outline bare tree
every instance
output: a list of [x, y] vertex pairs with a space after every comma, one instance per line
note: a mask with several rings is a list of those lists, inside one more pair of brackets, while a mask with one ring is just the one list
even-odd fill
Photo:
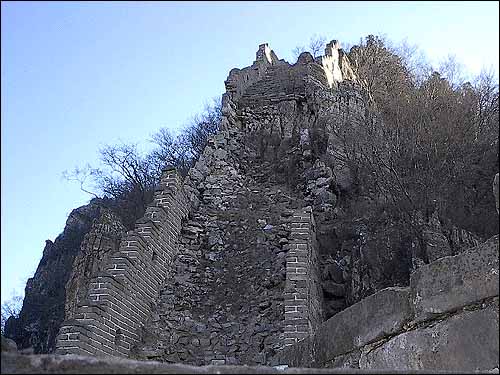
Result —
[[136, 144], [122, 144], [114, 146], [107, 145], [100, 149], [100, 159], [103, 167], [94, 169], [92, 173], [94, 179], [104, 195], [110, 198], [115, 202], [116, 210], [119, 214], [127, 227], [132, 226], [136, 219], [143, 215], [147, 206], [152, 201], [154, 189], [159, 180], [161, 171], [155, 160], [139, 152]]
[[103, 193], [112, 197], [117, 197], [130, 190], [136, 190], [143, 192], [154, 185], [158, 178], [156, 174], [155, 166], [150, 163], [149, 160], [138, 152], [136, 144], [121, 144], [116, 146], [106, 145], [100, 149], [100, 158], [104, 168], [100, 169], [94, 169], [93, 174], [99, 180]]
[[90, 190], [88, 186], [87, 186], [92, 178], [92, 176], [97, 172], [87, 163], [84, 167], [80, 168], [81, 167], [76, 167], [71, 171], [66, 170], [62, 172], [62, 178], [68, 181], [74, 181], [78, 182], [82, 191], [95, 197], [95, 198], [99, 198], [98, 194]]
[[319, 36], [315, 34], [310, 38], [310, 39], [308, 47], [309, 51], [313, 56], [315, 58], [319, 56], [320, 56], [324, 49], [326, 44], [326, 40], [327, 40], [325, 36]]
[[297, 61], [301, 53], [306, 52], [306, 48], [303, 46], [296, 46], [292, 51], [293, 60], [296, 61]]
[[413, 81], [417, 85], [422, 84], [425, 80], [429, 78], [433, 70], [424, 52], [416, 45], [409, 44], [408, 39], [403, 39], [399, 44], [395, 45], [391, 48], [391, 51], [402, 59], [402, 62], [409, 73]]
[[343, 42], [342, 44], [342, 48], [347, 54], [353, 46], [354, 44], [350, 42]]
[[442, 76], [446, 78], [449, 83], [455, 88], [459, 87], [465, 83], [466, 79], [464, 66], [458, 62], [455, 55], [449, 54], [440, 64], [438, 70]]
[[360, 82], [372, 101], [380, 105], [391, 101], [391, 97], [396, 95], [400, 96], [404, 94], [412, 83], [410, 73], [407, 68], [403, 63], [403, 59], [399, 56], [388, 46], [385, 37], [370, 35], [360, 41], [359, 45], [352, 47], [348, 56], [353, 65], [356, 75], [360, 78]]
[[193, 116], [188, 124], [180, 133], [176, 138], [168, 129], [162, 128], [152, 136], [152, 141], [157, 147], [150, 155], [151, 159], [154, 160], [154, 164], [163, 166], [168, 165], [174, 166], [179, 170], [181, 174], [186, 175], [188, 171], [194, 164], [202, 153], [208, 141], [209, 137], [217, 133], [219, 129], [222, 116], [222, 101], [221, 97], [214, 97], [210, 103], [206, 103], [203, 111], [197, 115]]
[[[63, 176], [66, 180], [79, 182], [81, 190], [97, 198], [101, 195], [110, 199], [107, 204], [119, 215], [127, 228], [132, 228], [137, 218], [142, 216], [147, 206], [153, 198], [154, 188], [159, 181], [162, 169], [167, 165], [176, 167], [182, 175], [186, 174], [202, 153], [210, 137], [218, 131], [222, 115], [222, 108], [221, 97], [216, 97], [211, 102], [206, 104], [204, 110], [199, 114], [193, 117], [187, 126], [175, 137], [168, 129], [163, 128], [153, 135], [151, 140], [157, 146], [148, 152], [140, 152], [136, 144], [106, 145], [99, 150], [101, 164], [99, 168], [94, 168], [87, 164], [84, 168], [75, 167], [72, 172], [64, 171]], [[87, 187], [92, 182], [95, 188]]]
[[477, 125], [475, 137], [476, 141], [485, 137], [490, 139], [485, 140], [485, 142], [498, 141], [498, 124], [499, 102], [499, 90], [498, 81], [495, 80], [495, 72], [493, 68], [488, 69], [490, 70], [483, 69], [477, 77], [473, 81], [472, 87], [468, 87], [468, 89], [472, 89], [476, 96], [476, 121]]
[[181, 142], [185, 143], [191, 154], [194, 162], [197, 160], [203, 151], [207, 143], [209, 137], [217, 133], [222, 117], [222, 101], [221, 97], [215, 97], [211, 103], [206, 103], [204, 109], [201, 113], [194, 116], [193, 117], [188, 125], [181, 134]]
[[314, 58], [320, 56], [324, 49], [326, 44], [326, 37], [322, 36], [317, 36], [319, 35], [315, 34], [310, 38], [308, 46], [307, 47], [303, 46], [296, 46], [292, 51], [292, 56], [296, 62], [301, 53], [306, 52], [310, 52]]
[[5, 325], [6, 321], [11, 317], [18, 318], [22, 307], [23, 299], [21, 295], [14, 293], [11, 298], [5, 301], [4, 302], [1, 307], [1, 334], [4, 335]]
[[[412, 62], [419, 59], [415, 49], [407, 49], [399, 57], [395, 48], [388, 46], [381, 38], [371, 36], [351, 50], [359, 77], [365, 80], [365, 87], [372, 97], [370, 114], [362, 126], [347, 124], [334, 131], [343, 146], [333, 154], [335, 158], [351, 166], [362, 186], [368, 186], [373, 198], [380, 201], [389, 202], [401, 212], [425, 212], [433, 207], [438, 206], [459, 225], [482, 232], [494, 233], [494, 229], [484, 217], [489, 217], [482, 205], [486, 206], [485, 196], [489, 193], [490, 177], [498, 167], [498, 87], [493, 74], [483, 74], [472, 82], [460, 84], [460, 68], [454, 59], [448, 59], [444, 75], [436, 71], [416, 80], [411, 68]], [[483, 220], [471, 219], [471, 212], [482, 215]], [[479, 177], [486, 172], [488, 179]], [[425, 65], [430, 66], [426, 61], [420, 61]]]
[[166, 166], [175, 166], [182, 175], [186, 175], [192, 163], [191, 156], [186, 141], [181, 141], [181, 137], [175, 137], [168, 128], [161, 128], [158, 132], [152, 135], [151, 140], [157, 147], [148, 155], [152, 160], [153, 164], [157, 166], [158, 170]]
[[161, 173], [161, 166], [158, 166], [159, 161], [148, 154], [143, 154], [139, 152], [135, 144], [122, 144], [116, 145], [105, 145], [99, 151], [101, 164], [100, 168], [93, 168], [88, 164], [82, 168], [76, 167], [70, 172], [64, 171], [62, 176], [65, 180], [78, 182], [81, 190], [97, 198], [103, 197], [108, 199], [106, 205], [113, 209], [121, 218], [126, 228], [132, 228], [137, 218], [142, 216], [147, 206], [152, 201], [154, 188], [158, 181]]

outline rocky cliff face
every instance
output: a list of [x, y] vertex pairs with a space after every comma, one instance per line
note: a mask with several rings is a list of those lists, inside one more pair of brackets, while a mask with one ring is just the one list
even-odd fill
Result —
[[[25, 296], [22, 309], [17, 319], [12, 317], [7, 320], [5, 328], [5, 335], [15, 340], [20, 349], [33, 348], [35, 353], [51, 353], [55, 348], [55, 340], [62, 322], [65, 316], [65, 303], [67, 296], [65, 286], [70, 280], [73, 284], [77, 278], [84, 278], [85, 270], [81, 267], [79, 261], [74, 268], [73, 263], [76, 258], [86, 257], [86, 253], [92, 249], [92, 242], [98, 236], [103, 217], [107, 209], [104, 208], [105, 202], [94, 198], [89, 204], [73, 210], [68, 217], [64, 230], [53, 242], [47, 239], [41, 260], [33, 277], [28, 280], [25, 290]], [[95, 254], [90, 257], [91, 262]]]

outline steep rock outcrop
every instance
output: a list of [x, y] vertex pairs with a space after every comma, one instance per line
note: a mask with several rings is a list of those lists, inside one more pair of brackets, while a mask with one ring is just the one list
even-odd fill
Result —
[[91, 229], [95, 220], [99, 219], [104, 209], [105, 201], [94, 199], [88, 204], [73, 210], [68, 217], [64, 231], [53, 241], [47, 240], [41, 260], [33, 277], [28, 280], [25, 290], [24, 302], [18, 318], [9, 318], [6, 323], [5, 330], [5, 336], [14, 339], [20, 349], [32, 347], [35, 353], [51, 353], [55, 348], [55, 341], [60, 325], [64, 319], [66, 294], [65, 285], [74, 271], [73, 266], [73, 261], [81, 252], [81, 247], [86, 235]]

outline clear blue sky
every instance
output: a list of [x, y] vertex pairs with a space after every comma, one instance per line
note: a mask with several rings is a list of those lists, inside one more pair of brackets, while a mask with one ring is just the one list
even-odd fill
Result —
[[498, 73], [499, 2], [445, 2], [441, 3], [381, 2], [281, 2], [277, 3], [237, 2], [202, 3], [180, 2], [1, 2], [1, 296], [4, 301], [14, 289], [22, 293], [26, 279], [32, 276], [40, 260], [46, 239], [54, 240], [63, 229], [67, 216], [72, 209], [87, 203], [91, 199], [74, 184], [61, 179], [62, 171], [89, 163], [96, 165], [98, 146], [125, 141], [145, 142], [150, 135], [163, 125], [177, 130], [192, 115], [202, 109], [204, 102], [224, 91], [224, 81], [231, 68], [251, 65], [259, 43], [268, 42], [279, 57], [291, 61], [291, 51], [296, 45], [306, 44], [313, 33], [352, 43], [369, 34], [385, 34], [395, 42], [406, 38], [409, 43], [418, 45], [435, 63], [451, 53], [473, 73], [478, 73], [483, 66], [493, 66]]

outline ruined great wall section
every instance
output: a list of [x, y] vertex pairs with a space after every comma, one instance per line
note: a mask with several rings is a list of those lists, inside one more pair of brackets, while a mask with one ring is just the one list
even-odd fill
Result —
[[[158, 189], [155, 193], [154, 204], [148, 207], [143, 218], [136, 223], [135, 229], [125, 234], [117, 251], [111, 253], [103, 259], [104, 266], [90, 278], [89, 284], [80, 286], [85, 290], [84, 297], [76, 306], [71, 309], [68, 318], [62, 323], [56, 345], [56, 354], [76, 354], [128, 356], [132, 345], [139, 339], [138, 331], [150, 312], [148, 307], [157, 294], [160, 286], [169, 270], [169, 266], [176, 255], [177, 247], [176, 242], [182, 219], [186, 217], [189, 205], [183, 192], [180, 188], [180, 180], [175, 170], [166, 170], [163, 175]], [[102, 246], [102, 241], [96, 245]]]
[[[132, 232], [127, 233], [122, 239], [119, 248], [104, 257], [88, 288], [81, 287], [88, 296], [67, 312], [67, 318], [61, 327], [57, 343], [57, 353], [129, 356], [132, 349], [139, 358], [161, 358], [168, 361], [186, 361], [198, 364], [243, 363], [264, 364], [280, 349], [312, 333], [322, 320], [322, 300], [318, 264], [317, 244], [312, 209], [291, 193], [284, 198], [285, 185], [269, 186], [265, 192], [250, 171], [250, 161], [245, 162], [242, 125], [238, 111], [239, 101], [250, 100], [264, 89], [271, 93], [269, 100], [282, 100], [279, 95], [292, 95], [300, 85], [305, 93], [312, 70], [325, 88], [331, 85], [319, 64], [303, 63], [296, 65], [295, 79], [289, 80], [289, 64], [278, 59], [267, 45], [261, 45], [252, 67], [231, 71], [226, 85], [228, 90], [223, 99], [223, 118], [220, 132], [210, 140], [203, 154], [182, 183], [174, 171], [165, 172], [154, 202]], [[250, 217], [258, 208], [261, 193], [268, 194], [269, 201], [261, 206], [265, 214], [248, 222], [246, 233], [253, 231], [256, 238], [246, 238], [246, 254], [239, 254], [236, 245], [245, 236], [235, 228], [235, 217]], [[246, 268], [235, 282], [245, 284], [246, 288], [239, 288], [227, 280], [228, 267], [236, 267], [227, 257], [236, 258], [238, 264], [246, 257]], [[139, 343], [150, 334], [146, 323], [153, 326], [161, 320], [161, 314], [170, 333], [166, 342], [162, 330], [156, 330], [153, 347]], [[269, 82], [291, 85], [276, 97], [268, 86]], [[264, 232], [263, 245], [248, 249], [248, 241], [256, 240]], [[66, 304], [74, 304], [75, 295], [82, 295], [82, 291], [67, 293], [74, 299]], [[268, 247], [274, 247], [275, 258], [269, 255]], [[228, 293], [235, 295], [225, 308]], [[247, 207], [237, 205], [245, 200], [252, 203]], [[232, 242], [233, 248], [227, 249], [226, 241]], [[258, 271], [253, 275], [248, 274], [251, 269]], [[268, 271], [261, 274], [262, 266]]]
[[[364, 126], [368, 110], [365, 97], [338, 41], [326, 45], [325, 55], [315, 58], [304, 52], [293, 65], [279, 59], [267, 44], [260, 45], [252, 66], [230, 71], [222, 101], [222, 119], [219, 132], [210, 138], [202, 155], [183, 180], [174, 169], [165, 169], [153, 201], [133, 230], [128, 232], [105, 211], [81, 245], [90, 250], [75, 259], [73, 274], [66, 285], [66, 314], [57, 339], [56, 354], [74, 354], [198, 365], [257, 365], [325, 368], [423, 370], [490, 370], [498, 368], [498, 235], [483, 243], [467, 233], [455, 231], [455, 242], [450, 245], [438, 222], [429, 222], [426, 261], [413, 254], [413, 247], [406, 248], [412, 257], [402, 272], [396, 271], [409, 254], [395, 254], [387, 265], [389, 272], [374, 272], [373, 264], [385, 262], [382, 256], [366, 261], [371, 250], [365, 243], [378, 244], [361, 224], [349, 232], [337, 220], [348, 210], [339, 203], [354, 184], [347, 164], [338, 160], [330, 164], [329, 155], [343, 152], [338, 136], [344, 126]], [[143, 362], [126, 362], [142, 371], [152, 370]]]

